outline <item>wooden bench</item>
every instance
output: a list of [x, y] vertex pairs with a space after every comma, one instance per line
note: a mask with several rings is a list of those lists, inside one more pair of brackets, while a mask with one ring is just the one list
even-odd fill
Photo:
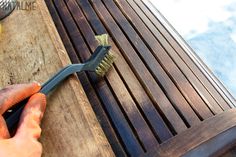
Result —
[[[215, 154], [220, 154], [235, 142], [235, 110], [231, 108], [235, 107], [235, 100], [230, 94], [204, 64], [183, 41], [158, 11], [147, 1], [135, 0], [45, 0], [55, 24], [70, 58], [73, 63], [83, 62], [88, 58], [98, 45], [95, 39], [95, 35], [107, 33], [111, 37], [110, 42], [115, 53], [116, 59], [114, 66], [104, 79], [100, 79], [89, 73], [84, 73], [78, 75], [92, 107], [114, 152], [118, 156], [179, 156], [184, 155], [189, 156], [199, 154], [207, 156]], [[225, 137], [226, 141], [222, 141], [222, 137]], [[218, 147], [213, 147], [216, 142]]]
[[98, 45], [94, 37], [98, 34], [108, 33], [111, 37], [110, 43], [116, 56], [116, 62], [105, 78], [98, 78], [92, 73], [82, 73], [67, 80], [49, 96], [47, 110], [42, 125], [43, 131], [41, 139], [44, 149], [44, 156], [48, 157], [107, 156], [161, 156], [166, 157], [183, 156], [216, 156], [231, 148], [235, 142], [235, 136], [236, 112], [234, 108], [235, 100], [202, 62], [183, 41], [174, 30], [155, 8], [148, 1], [136, 0], [45, 0], [46, 4], [42, 1], [36, 1], [36, 9], [28, 11], [16, 10], [6, 19], [2, 23], [4, 31], [0, 36], [0, 69], [1, 75], [0, 83], [1, 87], [11, 84], [35, 81], [44, 82], [58, 70], [68, 64], [82, 62], [87, 59]]

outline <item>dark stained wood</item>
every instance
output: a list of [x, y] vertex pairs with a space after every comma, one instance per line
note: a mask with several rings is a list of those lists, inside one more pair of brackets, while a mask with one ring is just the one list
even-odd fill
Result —
[[[151, 96], [154, 102], [156, 102], [162, 113], [164, 114], [175, 130], [177, 132], [181, 132], [186, 129], [186, 127], [180, 116], [176, 111], [155, 80], [142, 61], [125, 36], [120, 29], [116, 24], [109, 12], [106, 9], [103, 4], [99, 1], [92, 1], [92, 3], [91, 3], [94, 7], [94, 9], [103, 22], [106, 27], [109, 28], [111, 34], [110, 34], [120, 47], [123, 53], [122, 53], [126, 59], [130, 62], [130, 66], [132, 66], [132, 68], [138, 76], [139, 80], [145, 83], [145, 87], [148, 91], [147, 92], [149, 95], [151, 92]], [[105, 15], [107, 16], [102, 16]]]
[[[140, 34], [147, 34], [146, 41], [147, 43], [151, 43], [150, 40], [154, 42], [154, 46], [162, 47], [164, 48], [158, 48], [162, 50], [162, 52], [165, 50], [164, 55], [161, 53], [159, 54], [162, 56], [165, 56], [164, 61], [168, 63], [172, 68], [168, 68], [173, 70], [174, 72], [176, 68], [178, 70], [173, 75], [179, 74], [179, 76], [183, 78], [183, 83], [191, 84], [207, 105], [213, 112], [214, 113], [220, 113], [223, 111], [219, 104], [216, 101], [204, 87], [194, 75], [184, 62], [178, 55], [168, 42], [166, 40], [163, 36], [155, 27], [140, 9], [134, 2], [133, 0], [129, 0], [128, 3], [125, 1], [120, 0], [116, 2], [118, 3], [117, 4], [124, 13], [124, 15], [130, 15], [126, 17], [136, 26], [136, 27], [139, 32], [140, 29]], [[133, 7], [136, 9], [137, 15], [134, 11], [131, 7]], [[180, 88], [180, 90], [183, 85], [179, 84]], [[184, 74], [186, 74], [186, 79], [184, 78]], [[224, 102], [220, 102], [220, 103], [225, 104], [225, 100]], [[173, 76], [173, 78], [177, 78], [179, 77]], [[178, 85], [178, 81], [176, 81], [177, 83], [177, 87]], [[230, 108], [229, 107], [228, 104], [226, 107]], [[148, 29], [150, 29], [150, 33], [149, 31]], [[169, 53], [170, 57], [168, 55]], [[130, 2], [130, 7], [129, 5]], [[171, 61], [170, 59], [171, 56]], [[175, 67], [177, 66], [178, 68]]]
[[[223, 137], [228, 138], [225, 142], [219, 143], [216, 148], [207, 152], [210, 154], [221, 154], [218, 149], [226, 150], [230, 141], [227, 135], [232, 133], [235, 118], [228, 120], [233, 116], [227, 116], [226, 113], [234, 115], [236, 111], [230, 109], [234, 103], [230, 97], [217, 85], [211, 81], [208, 73], [206, 76], [206, 70], [199, 67], [182, 46], [177, 43], [170, 32], [149, 9], [150, 2], [139, 0], [45, 0], [51, 13], [59, 33], [66, 48], [70, 58], [73, 63], [83, 62], [88, 58], [98, 45], [95, 39], [95, 35], [107, 33], [111, 38], [109, 42], [116, 57], [114, 65], [108, 73], [105, 78], [99, 78], [91, 73], [87, 73], [77, 74], [80, 80], [101, 125], [116, 156], [172, 156], [178, 156], [181, 154], [193, 154], [205, 148], [206, 146], [210, 148], [216, 142]], [[219, 128], [213, 128], [214, 122]], [[220, 126], [221, 123], [225, 123], [224, 125]]]
[[[128, 84], [132, 93], [134, 96], [134, 98], [143, 110], [144, 113], [153, 125], [151, 126], [155, 126], [155, 130], [160, 130], [156, 128], [158, 123], [159, 127], [157, 128], [163, 129], [161, 130], [165, 132], [161, 132], [157, 131], [157, 133], [160, 133], [160, 138], [163, 142], [163, 140], [168, 138], [171, 136], [169, 131], [166, 127], [162, 120], [161, 120], [159, 115], [156, 111], [150, 100], [148, 98], [146, 94], [138, 83], [137, 80], [133, 74], [130, 74], [132, 70], [128, 70], [129, 68], [126, 62], [124, 62], [124, 59], [120, 58], [122, 56], [117, 54], [115, 66], [119, 68], [116, 69], [124, 70], [119, 72], [126, 81], [129, 81], [125, 83]], [[94, 44], [95, 44], [94, 37], [95, 35], [89, 24], [86, 20], [78, 6], [75, 2], [71, 1], [69, 3], [68, 1], [68, 6], [72, 13], [76, 22], [85, 38], [92, 51], [95, 49]], [[113, 42], [113, 51], [118, 52], [118, 51]], [[118, 87], [114, 87], [114, 83], [111, 83], [111, 86], [113, 86], [113, 89], [118, 89]], [[124, 90], [119, 89], [125, 95]], [[135, 120], [140, 122], [137, 118], [138, 117], [134, 117], [136, 118]], [[72, 12], [76, 9], [77, 12]], [[115, 82], [115, 85], [120, 85]], [[122, 67], [122, 66], [126, 65], [126, 67]], [[121, 99], [125, 99], [123, 96]], [[132, 111], [133, 115], [134, 111]], [[117, 79], [117, 76], [116, 78], [113, 79]], [[120, 69], [121, 66], [122, 69]]]
[[[154, 75], [154, 76], [160, 83], [164, 89], [166, 94], [174, 105], [178, 108], [180, 113], [186, 120], [190, 126], [199, 122], [200, 122], [199, 119], [193, 111], [189, 104], [186, 101], [177, 88], [162, 68], [161, 66], [148, 49], [138, 36], [128, 23], [124, 18], [120, 18], [123, 17], [123, 16], [119, 10], [114, 3], [115, 2], [109, 1], [105, 1], [105, 3], [107, 7], [110, 12], [114, 17], [117, 20], [119, 20], [118, 23], [120, 22], [120, 25], [123, 25], [123, 30], [130, 39], [130, 43], [131, 41], [135, 47], [139, 52], [139, 53], [148, 65], [150, 65], [149, 67]], [[155, 45], [154, 40], [151, 46]], [[142, 28], [139, 29], [145, 31], [147, 31]], [[130, 17], [133, 14], [129, 14]], [[208, 115], [211, 115], [210, 111]]]
[[228, 150], [219, 157], [234, 157], [236, 154], [236, 147], [234, 146]]
[[[211, 94], [214, 98], [224, 109], [228, 109], [228, 105], [229, 106], [233, 107], [235, 103], [235, 99], [234, 101], [231, 95], [225, 90], [220, 89], [224, 86], [217, 85], [219, 81], [215, 80], [214, 76], [211, 73], [209, 69], [206, 69], [206, 66], [202, 65], [205, 64], [200, 60], [202, 59], [196, 59], [198, 58], [196, 54], [192, 54], [193, 52], [188, 47], [186, 43], [183, 43], [183, 39], [179, 39], [176, 42], [177, 38], [181, 38], [159, 12], [147, 1], [145, 1], [148, 6], [147, 8], [145, 5], [140, 1], [142, 0], [134, 0], [137, 4], [142, 10], [153, 24], [158, 30], [167, 40], [169, 43], [175, 50], [185, 63], [199, 80]], [[153, 14], [150, 10], [151, 7], [153, 12], [155, 11], [155, 15], [157, 16], [158, 14], [158, 20]], [[129, 1], [132, 2], [133, 0]], [[175, 57], [172, 58], [175, 59]], [[184, 74], [187, 75], [187, 73]], [[189, 56], [191, 55], [192, 57]]]
[[[171, 134], [158, 112], [155, 109], [151, 101], [148, 97], [138, 80], [125, 60], [112, 40], [110, 41], [113, 51], [118, 54], [117, 55], [115, 66], [126, 84], [133, 95], [134, 99], [135, 99], [142, 109], [147, 118], [150, 122], [150, 124], [153, 128], [161, 142], [166, 140], [171, 137]], [[100, 34], [107, 33], [105, 29], [94, 12], [90, 5], [88, 5], [85, 1], [81, 2], [82, 1], [77, 1], [79, 5], [80, 5], [84, 12], [88, 21], [90, 22], [92, 27], [97, 34]], [[78, 23], [82, 22], [82, 21], [78, 21]], [[86, 23], [86, 21], [83, 21], [83, 23]], [[91, 31], [89, 31], [85, 33], [89, 33]], [[89, 25], [86, 27], [90, 27]], [[92, 23], [95, 22], [96, 20], [96, 23]]]
[[[192, 107], [198, 114], [202, 119], [206, 119], [212, 115], [211, 111], [209, 109], [189, 83], [182, 74], [179, 70], [173, 63], [171, 59], [169, 58], [167, 54], [161, 46], [158, 47], [159, 42], [155, 42], [155, 38], [153, 38], [152, 34], [147, 30], [142, 22], [136, 23], [139, 19], [131, 21], [140, 32], [142, 36], [146, 41], [146, 46], [138, 34], [121, 13], [120, 11], [112, 1], [108, 0], [104, 0], [105, 5], [106, 3], [107, 8], [116, 20], [117, 22], [130, 39], [130, 41], [134, 44], [136, 48], [142, 56], [146, 63], [148, 63], [149, 67], [155, 76], [158, 80], [164, 87], [166, 93], [175, 105], [182, 104], [176, 108], [182, 109], [181, 108], [184, 104], [183, 102], [179, 103], [183, 95], [178, 95], [179, 91], [178, 92], [177, 87], [179, 87], [184, 95], [188, 94], [186, 98]], [[171, 76], [166, 75], [160, 64], [164, 65], [163, 66]], [[183, 107], [185, 110], [181, 112], [186, 114], [191, 111], [186, 111], [187, 107], [186, 106], [191, 107], [187, 105]], [[171, 78], [179, 83], [176, 87], [171, 80]], [[194, 117], [186, 117], [187, 121]], [[127, 16], [132, 16], [132, 13]], [[175, 97], [174, 102], [172, 97]], [[150, 47], [150, 50], [147, 48]], [[192, 115], [191, 113], [188, 115]], [[158, 60], [160, 63], [159, 65]]]
[[[116, 72], [114, 68], [113, 71], [111, 71], [107, 77], [107, 80], [109, 84], [112, 88], [115, 95], [118, 100], [121, 107], [125, 112], [127, 117], [134, 129], [137, 134], [138, 137], [142, 143], [145, 150], [146, 149], [147, 150], [153, 146], [158, 144], [158, 143], [147, 124], [146, 123], [139, 111], [136, 105], [122, 81], [119, 76]], [[94, 51], [97, 46], [98, 46], [94, 36], [94, 34], [90, 34], [88, 33], [89, 31], [87, 26], [84, 24], [87, 24], [83, 22], [81, 23], [80, 23], [79, 27], [82, 31], [87, 33], [86, 36], [87, 42], [91, 51]], [[67, 3], [68, 7], [73, 15], [79, 15], [79, 9], [74, 7], [76, 3], [73, 3], [73, 1], [68, 1]], [[82, 49], [84, 55], [88, 55], [89, 56], [91, 54], [84, 49]], [[69, 14], [64, 9], [64, 13], [68, 20]], [[74, 10], [75, 8], [77, 12], [73, 12]], [[62, 7], [62, 3], [60, 5], [59, 7]], [[79, 18], [75, 17], [73, 18], [77, 19]], [[75, 28], [72, 29], [75, 31]], [[70, 23], [70, 27], [72, 26]], [[68, 24], [68, 21], [67, 23], [64, 24]], [[81, 41], [80, 44], [82, 44]]]
[[[35, 8], [25, 11], [16, 10], [7, 18], [1, 21], [1, 26], [5, 29], [1, 32], [0, 39], [0, 84], [1, 88], [10, 84], [29, 83], [34, 80], [42, 83], [46, 81], [62, 68], [71, 63], [66, 50], [64, 47], [47, 7], [44, 1], [40, 0], [41, 1], [34, 1]], [[76, 76], [77, 75], [72, 75], [54, 90], [47, 98], [47, 109], [42, 122], [42, 134], [40, 140], [44, 149], [42, 157], [72, 157], [99, 156], [110, 157], [115, 156], [109, 143], [101, 127], [81, 84]], [[17, 0], [21, 4], [27, 1], [21, 0]]]
[[210, 118], [206, 120], [200, 124], [193, 127], [185, 131], [168, 141], [164, 143], [154, 151], [145, 155], [147, 156], [170, 157], [177, 157], [181, 156], [188, 157], [199, 157], [197, 156], [206, 157], [212, 156], [216, 157], [219, 156], [223, 153], [230, 148], [235, 145], [236, 141], [236, 109], [231, 109], [222, 113]]

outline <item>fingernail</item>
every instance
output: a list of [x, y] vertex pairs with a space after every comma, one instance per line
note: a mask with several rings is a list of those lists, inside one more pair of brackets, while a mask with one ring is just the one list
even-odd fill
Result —
[[36, 84], [39, 86], [41, 86], [41, 84], [39, 82], [35, 81], [32, 82]]

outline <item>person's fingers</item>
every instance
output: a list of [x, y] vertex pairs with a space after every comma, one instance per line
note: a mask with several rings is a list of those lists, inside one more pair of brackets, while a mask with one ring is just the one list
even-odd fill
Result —
[[0, 139], [6, 139], [10, 138], [10, 135], [5, 121], [3, 117], [1, 115], [0, 117]]
[[1, 90], [0, 91], [0, 115], [1, 115], [11, 107], [21, 101], [39, 91], [41, 87], [39, 83], [34, 82], [34, 83], [27, 84], [23, 84], [13, 85], [7, 87]]
[[15, 137], [28, 137], [32, 138], [37, 139], [40, 137], [41, 133], [40, 123], [42, 118], [45, 111], [46, 105], [46, 97], [45, 95], [41, 93], [36, 93], [38, 94], [35, 94], [30, 98], [23, 111], [20, 119], [19, 126], [16, 133]]

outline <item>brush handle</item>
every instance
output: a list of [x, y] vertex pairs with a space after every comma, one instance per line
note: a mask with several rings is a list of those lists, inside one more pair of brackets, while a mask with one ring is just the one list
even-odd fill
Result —
[[[89, 63], [92, 61], [95, 62], [100, 59], [98, 59], [95, 57], [102, 53], [106, 54], [109, 51], [110, 47], [111, 46], [98, 46], [94, 53], [86, 63], [78, 64], [72, 64], [65, 67], [58, 72], [46, 82], [43, 85], [40, 91], [39, 92], [44, 94], [46, 95], [51, 91], [60, 83], [67, 78], [67, 77], [76, 72], [87, 71], [94, 71], [94, 67], [90, 66], [94, 64]], [[16, 127], [18, 123], [22, 112], [29, 99], [30, 98], [26, 98], [26, 99], [15, 105], [11, 108], [12, 112], [7, 112], [3, 114], [3, 116], [6, 122], [8, 128], [11, 133]], [[103, 57], [105, 56], [100, 56]]]
[[15, 129], [20, 119], [21, 114], [23, 110], [29, 99], [30, 98], [27, 98], [17, 104], [15, 105], [13, 105], [15, 106], [11, 108], [12, 112], [5, 112], [3, 115], [4, 118], [6, 122], [8, 129], [10, 133]]
[[[46, 95], [55, 88], [58, 84], [64, 80], [69, 76], [75, 72], [79, 72], [82, 70], [83, 64], [73, 64], [75, 65], [70, 65], [66, 67], [61, 70], [44, 84], [39, 92], [44, 94]], [[10, 109], [13, 112], [7, 112], [3, 114], [3, 116], [6, 122], [8, 128], [11, 133], [16, 127], [19, 121], [20, 117], [21, 114], [24, 108], [29, 99], [30, 98], [26, 98], [26, 99], [22, 101], [15, 105]]]

